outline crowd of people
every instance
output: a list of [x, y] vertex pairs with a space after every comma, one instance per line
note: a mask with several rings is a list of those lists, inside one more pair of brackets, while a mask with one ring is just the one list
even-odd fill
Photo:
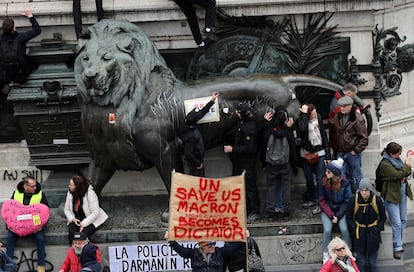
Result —
[[[392, 230], [394, 258], [400, 259], [403, 251], [403, 232], [406, 224], [407, 210], [407, 198], [413, 198], [407, 179], [411, 172], [412, 153], [401, 159], [402, 146], [392, 141], [384, 149], [377, 173], [383, 184], [378, 192], [362, 174], [362, 153], [368, 145], [368, 132], [361, 112], [362, 108], [355, 107], [353, 98], [358, 91], [355, 85], [349, 83], [336, 92], [332, 101], [327, 126], [313, 103], [304, 103], [299, 110], [299, 118], [295, 121], [285, 108], [279, 107], [257, 117], [250, 102], [243, 101], [236, 105], [237, 125], [233, 141], [224, 145], [223, 152], [229, 155], [232, 162], [232, 175], [244, 174], [246, 187], [247, 222], [251, 223], [263, 219], [261, 201], [256, 179], [256, 165], [258, 160], [266, 171], [267, 189], [264, 203], [264, 211], [270, 221], [279, 218], [290, 219], [291, 185], [292, 175], [297, 173], [298, 163], [302, 166], [306, 185], [306, 199], [302, 208], [312, 208], [312, 215], [320, 214], [323, 226], [322, 253], [324, 264], [322, 271], [332, 271], [334, 266], [348, 267], [348, 271], [374, 271], [381, 239], [380, 234], [384, 227], [387, 212]], [[99, 205], [98, 198], [92, 187], [83, 176], [75, 176], [70, 179], [64, 210], [68, 223], [68, 240], [71, 247], [60, 271], [79, 271], [84, 267], [99, 267], [100, 257], [99, 248], [87, 240], [108, 217]], [[29, 8], [22, 13], [31, 21], [32, 29], [22, 33], [17, 32], [13, 20], [7, 17], [2, 24], [3, 32], [0, 38], [0, 53], [4, 55], [15, 54], [21, 57], [9, 62], [3, 60], [0, 66], [0, 83], [2, 100], [8, 94], [10, 82], [23, 83], [32, 69], [25, 53], [27, 42], [41, 33], [40, 27]], [[204, 108], [192, 110], [185, 118], [185, 125], [180, 134], [184, 148], [184, 157], [191, 175], [205, 176], [203, 137], [197, 127], [197, 123], [209, 110], [220, 94], [216, 91]], [[174, 0], [184, 12], [198, 47], [204, 47], [207, 42], [201, 35], [193, 5], [200, 5], [206, 9], [205, 33], [209, 39], [213, 39], [215, 0]], [[26, 177], [17, 187], [11, 198], [25, 205], [40, 203], [48, 205], [46, 197], [37, 181], [32, 177]], [[44, 271], [45, 253], [44, 234], [41, 230], [33, 234], [36, 242], [38, 258], [38, 271]], [[77, 38], [81, 37], [80, 0], [73, 0], [74, 18]], [[9, 229], [7, 237], [7, 261], [13, 258], [15, 242], [19, 237]], [[335, 238], [331, 240], [333, 224], [338, 224], [343, 239]], [[196, 252], [188, 252], [172, 242], [172, 247], [184, 256], [193, 256]], [[96, 0], [98, 20], [103, 18], [102, 0]], [[230, 247], [219, 251], [225, 257]], [[203, 250], [210, 245], [199, 245]], [[356, 265], [351, 250], [357, 259]]]

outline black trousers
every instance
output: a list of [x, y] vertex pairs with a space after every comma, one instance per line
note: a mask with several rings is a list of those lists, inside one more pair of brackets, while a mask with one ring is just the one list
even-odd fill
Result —
[[255, 213], [260, 214], [261, 209], [260, 204], [260, 198], [258, 189], [256, 181], [256, 161], [251, 162], [241, 161], [236, 158], [232, 157], [233, 167], [232, 171], [232, 175], [240, 175], [245, 169], [245, 179], [247, 210], [248, 215]]
[[205, 10], [205, 28], [211, 28], [214, 26], [215, 20], [216, 0], [173, 0], [180, 8], [186, 17], [194, 39], [197, 45], [199, 45], [203, 42], [194, 6], [194, 4], [203, 7]]
[[[68, 226], [68, 237], [69, 245], [71, 245], [73, 240], [74, 233], [80, 231], [80, 227], [75, 224], [76, 223], [71, 222]], [[91, 224], [89, 225], [83, 229], [83, 233], [85, 233], [89, 240], [92, 234], [96, 232], [96, 230], [97, 230], [93, 224]]]
[[[78, 39], [79, 37], [82, 32], [82, 27], [81, 8], [81, 0], [73, 0], [73, 16], [75, 27], [75, 32]], [[102, 5], [102, 0], [95, 0], [97, 13], [97, 18], [99, 22], [102, 18], [103, 20], [104, 13]]]

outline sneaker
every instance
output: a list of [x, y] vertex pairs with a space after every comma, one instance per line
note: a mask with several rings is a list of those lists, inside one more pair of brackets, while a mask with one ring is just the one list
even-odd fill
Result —
[[319, 206], [315, 207], [312, 211], [313, 216], [314, 215], [318, 215], [317, 214], [321, 213], [321, 208]]
[[323, 265], [328, 259], [329, 261], [329, 256], [328, 252], [323, 252]]
[[305, 203], [301, 206], [304, 208], [308, 208], [312, 207], [316, 205], [316, 202], [312, 201], [309, 201]]
[[402, 257], [402, 255], [403, 251], [395, 251], [393, 256], [394, 256], [395, 259], [401, 259]]

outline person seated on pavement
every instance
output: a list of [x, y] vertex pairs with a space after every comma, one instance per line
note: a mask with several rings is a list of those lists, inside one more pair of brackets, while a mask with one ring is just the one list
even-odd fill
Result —
[[[238, 252], [241, 248], [245, 248], [245, 244], [238, 242], [229, 242], [227, 246], [221, 247], [216, 247], [216, 241], [204, 241], [198, 242], [198, 246], [194, 248], [190, 248], [182, 246], [178, 242], [174, 241], [169, 241], [169, 244], [181, 257], [191, 259], [191, 266], [193, 272], [202, 272], [206, 271], [213, 272], [221, 272], [225, 271], [225, 260], [231, 255], [235, 252]], [[167, 241], [168, 239], [168, 230], [164, 236]]]
[[61, 266], [58, 271], [61, 272], [78, 272], [82, 271], [82, 268], [87, 267], [90, 269], [99, 269], [97, 270], [88, 270], [91, 271], [101, 271], [102, 267], [101, 263], [102, 261], [101, 254], [98, 246], [94, 244], [90, 243], [85, 233], [81, 232], [76, 232], [73, 236], [73, 242], [72, 246], [68, 250], [66, 256]]

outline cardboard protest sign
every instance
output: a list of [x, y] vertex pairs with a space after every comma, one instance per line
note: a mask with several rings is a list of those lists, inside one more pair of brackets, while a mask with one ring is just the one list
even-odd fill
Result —
[[[185, 113], [186, 115], [195, 108], [199, 109], [201, 110], [211, 99], [211, 97], [203, 97], [199, 98], [191, 99], [184, 101]], [[204, 123], [215, 122], [219, 122], [220, 120], [219, 107], [219, 102], [217, 97], [216, 100], [214, 104], [203, 118], [200, 119], [197, 123], [199, 124]]]
[[1, 210], [1, 215], [8, 228], [13, 232], [22, 237], [26, 236], [41, 230], [48, 221], [50, 215], [50, 211], [48, 207], [42, 203], [30, 205], [24, 205], [19, 202], [15, 200], [9, 199], [3, 203]]
[[168, 240], [187, 241], [246, 241], [246, 206], [245, 195], [244, 176], [238, 176], [223, 178], [208, 178], [191, 176], [180, 173], [172, 173], [172, 185], [171, 189], [169, 210], [170, 214], [169, 225]]

